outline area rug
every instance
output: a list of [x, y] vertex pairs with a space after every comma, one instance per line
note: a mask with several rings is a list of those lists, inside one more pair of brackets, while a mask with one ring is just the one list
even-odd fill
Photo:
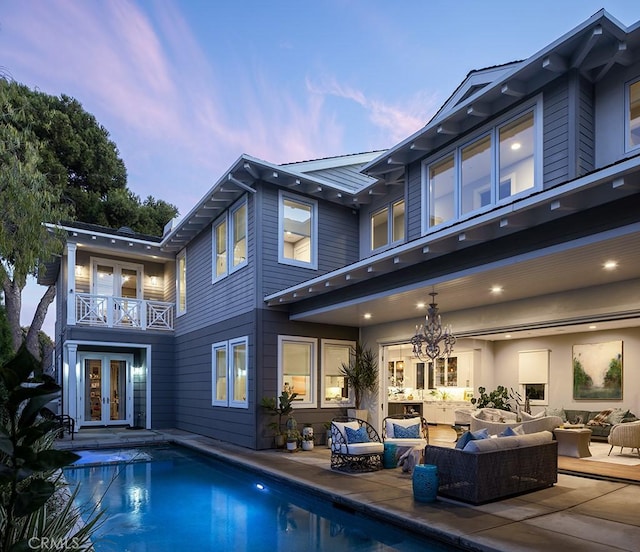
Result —
[[635, 449], [632, 454], [631, 448], [624, 448], [621, 454], [620, 451], [620, 447], [616, 447], [611, 451], [611, 455], [609, 455], [610, 445], [606, 443], [596, 443], [592, 442], [589, 447], [592, 455], [591, 457], [582, 458], [582, 460], [619, 464], [622, 465], [633, 466], [640, 465], [640, 457]]

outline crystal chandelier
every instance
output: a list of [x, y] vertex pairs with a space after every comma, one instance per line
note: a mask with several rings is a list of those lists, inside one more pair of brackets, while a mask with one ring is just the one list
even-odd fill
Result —
[[430, 294], [432, 298], [425, 319], [424, 325], [416, 326], [416, 332], [411, 341], [413, 348], [413, 353], [415, 357], [421, 360], [432, 360], [442, 357], [448, 357], [452, 352], [456, 339], [453, 334], [450, 325], [443, 328], [435, 299], [437, 293], [432, 291]]

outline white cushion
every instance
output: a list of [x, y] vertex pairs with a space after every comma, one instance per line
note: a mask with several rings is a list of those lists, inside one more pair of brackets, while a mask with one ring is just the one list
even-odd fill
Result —
[[[421, 417], [416, 417], [412, 418], [402, 419], [391, 418], [387, 418], [386, 423], [386, 438], [394, 438], [394, 431], [393, 424], [399, 425], [403, 427], [409, 427], [417, 424], [421, 425]], [[420, 426], [420, 435], [422, 431]]]
[[384, 442], [386, 444], [395, 444], [399, 446], [408, 447], [426, 447], [427, 443], [426, 439], [404, 438], [386, 438]]
[[339, 448], [340, 448], [340, 453], [344, 454], [355, 455], [375, 453], [384, 453], [384, 445], [379, 442], [368, 442], [366, 443], [356, 443], [345, 445], [341, 444]]
[[523, 421], [527, 421], [537, 419], [539, 419], [545, 416], [545, 412], [544, 410], [534, 415], [530, 414], [526, 412], [521, 412], [521, 416]]
[[344, 441], [348, 442], [346, 434], [345, 428], [348, 427], [352, 429], [357, 430], [360, 428], [360, 424], [356, 421], [346, 422], [335, 422], [335, 421], [331, 423], [333, 423], [341, 434]]

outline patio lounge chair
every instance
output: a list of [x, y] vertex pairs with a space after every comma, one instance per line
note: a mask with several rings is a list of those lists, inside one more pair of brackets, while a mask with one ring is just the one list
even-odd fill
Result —
[[331, 421], [331, 468], [339, 471], [350, 472], [368, 472], [382, 469], [382, 458], [384, 447], [379, 435], [372, 425], [365, 421], [357, 418], [343, 417], [337, 417]]

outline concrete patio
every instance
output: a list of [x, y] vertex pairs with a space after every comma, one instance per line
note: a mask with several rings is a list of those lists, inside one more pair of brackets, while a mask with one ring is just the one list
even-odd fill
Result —
[[355, 475], [336, 472], [329, 469], [329, 449], [316, 445], [313, 451], [292, 453], [279, 450], [253, 451], [175, 429], [163, 430], [83, 429], [71, 440], [68, 436], [56, 442], [58, 448], [83, 450], [97, 448], [131, 447], [171, 442], [192, 448], [312, 493], [342, 506], [393, 522], [413, 531], [471, 550], [492, 551], [525, 551], [538, 550], [571, 552], [608, 551], [614, 550], [637, 551], [640, 538], [640, 485], [620, 483], [560, 474], [555, 487], [480, 506], [472, 506], [442, 498], [433, 503], [420, 503], [413, 500], [411, 476], [397, 469]]

